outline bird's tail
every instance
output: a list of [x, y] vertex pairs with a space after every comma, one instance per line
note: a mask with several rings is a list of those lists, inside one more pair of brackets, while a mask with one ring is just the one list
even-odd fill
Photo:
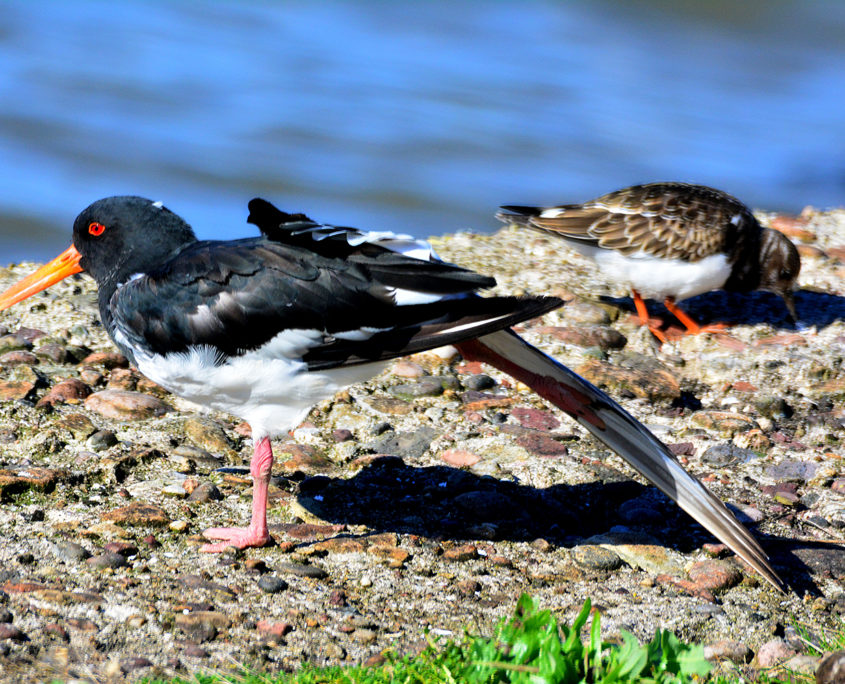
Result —
[[757, 542], [718, 498], [680, 465], [665, 445], [646, 428], [603, 392], [581, 377], [528, 343], [510, 330], [501, 330], [458, 345], [465, 358], [488, 363], [509, 374], [567, 413], [602, 442], [622, 456], [630, 465], [672, 499], [694, 519], [730, 548], [775, 587], [782, 591], [785, 585], [771, 566], [765, 553]]

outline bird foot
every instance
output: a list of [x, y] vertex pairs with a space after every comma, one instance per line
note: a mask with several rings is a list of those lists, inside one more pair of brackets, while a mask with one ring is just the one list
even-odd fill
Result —
[[249, 527], [247, 528], [211, 528], [204, 531], [202, 535], [209, 539], [219, 539], [224, 541], [217, 543], [206, 544], [200, 548], [200, 552], [211, 553], [219, 553], [233, 546], [239, 549], [251, 547], [260, 547], [265, 545], [272, 539], [266, 531], [262, 533]]

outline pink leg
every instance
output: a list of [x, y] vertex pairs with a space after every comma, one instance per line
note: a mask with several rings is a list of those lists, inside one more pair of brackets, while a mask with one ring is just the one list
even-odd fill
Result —
[[266, 516], [269, 483], [273, 461], [273, 454], [269, 438], [263, 436], [255, 445], [255, 449], [251, 464], [250, 471], [253, 478], [253, 492], [252, 515], [250, 526], [246, 528], [210, 528], [203, 533], [206, 538], [225, 540], [219, 543], [205, 545], [199, 550], [211, 553], [224, 551], [227, 547], [232, 546], [242, 549], [248, 547], [259, 547], [265, 545], [270, 539], [267, 525]]

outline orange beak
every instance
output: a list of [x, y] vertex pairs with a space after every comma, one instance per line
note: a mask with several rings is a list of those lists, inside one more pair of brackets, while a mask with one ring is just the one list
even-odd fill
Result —
[[71, 246], [57, 257], [43, 266], [35, 272], [17, 283], [0, 295], [0, 311], [5, 309], [45, 289], [70, 275], [82, 272], [82, 268], [79, 264], [81, 256], [74, 246]]

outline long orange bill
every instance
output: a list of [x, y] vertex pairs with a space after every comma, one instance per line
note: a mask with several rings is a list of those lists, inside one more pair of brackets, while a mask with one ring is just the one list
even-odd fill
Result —
[[18, 282], [0, 295], [0, 311], [5, 309], [47, 288], [66, 277], [84, 271], [79, 264], [81, 256], [74, 246], [70, 246], [64, 252], [29, 276]]

